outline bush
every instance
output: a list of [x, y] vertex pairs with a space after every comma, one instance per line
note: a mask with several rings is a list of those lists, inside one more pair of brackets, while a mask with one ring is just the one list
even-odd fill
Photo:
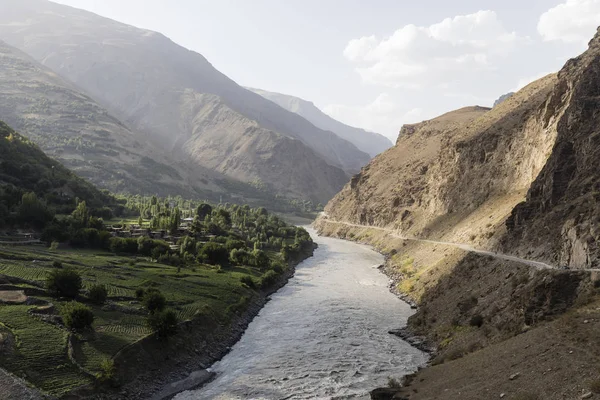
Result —
[[163, 311], [166, 305], [166, 299], [164, 295], [159, 291], [155, 289], [156, 290], [149, 290], [144, 294], [143, 299], [143, 303], [146, 308], [152, 313], [156, 313], [158, 311]]
[[108, 296], [107, 290], [104, 285], [95, 285], [90, 288], [88, 293], [88, 297], [93, 303], [100, 304], [104, 304]]
[[251, 277], [246, 275], [240, 278], [241, 283], [244, 284], [250, 288], [255, 288], [256, 285], [254, 279]]
[[62, 262], [55, 260], [54, 262], [53, 260], [52, 267], [58, 269], [62, 269], [63, 267], [63, 266]]
[[266, 288], [271, 286], [276, 282], [278, 278], [278, 274], [274, 271], [272, 270], [268, 270], [263, 276], [261, 280], [261, 288]]
[[135, 297], [139, 300], [143, 299], [143, 298], [145, 294], [146, 293], [144, 288], [137, 288], [135, 292]]
[[60, 297], [65, 297], [73, 299], [77, 297], [82, 287], [82, 280], [80, 275], [77, 271], [70, 269], [57, 269], [49, 272], [46, 281], [46, 285], [49, 292], [55, 296]]
[[80, 331], [90, 327], [94, 320], [94, 316], [91, 309], [83, 304], [75, 301], [73, 301], [63, 305], [60, 313], [64, 323], [68, 328]]
[[116, 368], [113, 360], [109, 358], [104, 358], [100, 364], [100, 371], [97, 375], [97, 379], [102, 382], [113, 382], [115, 378]]
[[54, 251], [58, 249], [59, 245], [59, 242], [55, 241], [52, 241], [51, 245], [50, 246], [50, 250]]
[[147, 323], [150, 328], [156, 333], [158, 337], [162, 338], [166, 338], [173, 335], [177, 332], [177, 326], [178, 320], [176, 315], [173, 310], [163, 310], [165, 311], [156, 312], [148, 316]]

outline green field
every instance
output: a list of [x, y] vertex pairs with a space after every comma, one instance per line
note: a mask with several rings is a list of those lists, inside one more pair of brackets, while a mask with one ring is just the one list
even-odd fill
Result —
[[[231, 312], [228, 307], [237, 303], [244, 297], [251, 297], [257, 293], [240, 282], [240, 277], [249, 276], [258, 279], [263, 273], [256, 268], [238, 266], [219, 268], [207, 265], [199, 265], [180, 269], [143, 258], [117, 256], [111, 253], [95, 250], [60, 250], [52, 251], [43, 247], [0, 247], [0, 277], [24, 288], [43, 289], [46, 275], [51, 270], [53, 261], [61, 261], [64, 267], [76, 268], [83, 278], [84, 288], [98, 283], [107, 286], [110, 301], [104, 306], [89, 305], [94, 310], [94, 332], [75, 338], [74, 353], [75, 360], [86, 370], [94, 374], [100, 372], [100, 364], [105, 358], [110, 358], [125, 346], [151, 333], [146, 324], [146, 312], [135, 298], [135, 290], [140, 287], [156, 287], [166, 296], [169, 307], [174, 309], [181, 321], [192, 319], [199, 314], [208, 315], [229, 316]], [[13, 339], [10, 346], [0, 346], [0, 366], [24, 378], [47, 393], [58, 396], [76, 387], [94, 382], [93, 378], [80, 370], [69, 359], [67, 353], [67, 340], [69, 333], [66, 329], [44, 321], [38, 316], [32, 314], [37, 305], [0, 305], [0, 333], [10, 333]], [[49, 302], [59, 307], [60, 301], [41, 293], [31, 297]]]

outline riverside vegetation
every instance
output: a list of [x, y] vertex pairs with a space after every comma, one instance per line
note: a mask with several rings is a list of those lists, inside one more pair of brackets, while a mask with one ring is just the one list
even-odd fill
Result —
[[0, 258], [0, 366], [52, 396], [62, 396], [84, 386], [98, 385], [108, 387], [121, 385], [118, 353], [151, 336], [158, 342], [168, 342], [186, 322], [201, 320], [204, 324], [226, 326], [234, 322], [257, 298], [279, 282], [297, 260], [313, 251], [312, 239], [303, 228], [288, 225], [265, 209], [234, 205], [213, 205], [197, 201], [151, 197], [116, 198], [95, 188], [47, 157], [35, 146], [4, 124], [0, 122], [0, 177], [0, 230], [3, 234]]

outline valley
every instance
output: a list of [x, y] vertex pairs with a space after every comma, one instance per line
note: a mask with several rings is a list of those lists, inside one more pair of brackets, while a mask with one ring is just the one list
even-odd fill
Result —
[[87, 2], [83, 0], [0, 0], [0, 396], [1, 400], [334, 399], [408, 400], [459, 399], [555, 400], [600, 398], [600, 166], [600, 1], [557, 0], [555, 5], [501, 3], [493, 9], [440, 18], [463, 9], [464, 3], [370, 6], [354, 3], [332, 8], [332, 3], [198, 2]]

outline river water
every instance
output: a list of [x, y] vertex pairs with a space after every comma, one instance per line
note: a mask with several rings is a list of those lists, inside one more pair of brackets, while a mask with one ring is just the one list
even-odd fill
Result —
[[395, 336], [388, 334], [388, 329], [403, 327], [411, 313], [410, 307], [388, 291], [388, 278], [376, 268], [384, 261], [382, 256], [368, 247], [347, 241], [318, 236], [313, 229], [308, 230], [319, 247], [313, 257], [300, 264], [290, 282], [275, 294], [249, 326], [242, 338], [222, 360], [213, 365], [211, 369], [218, 374], [214, 380], [200, 390], [182, 392], [175, 400], [218, 399], [367, 399], [370, 390], [387, 384], [388, 377], [398, 378], [415, 370], [426, 362], [427, 356]]

